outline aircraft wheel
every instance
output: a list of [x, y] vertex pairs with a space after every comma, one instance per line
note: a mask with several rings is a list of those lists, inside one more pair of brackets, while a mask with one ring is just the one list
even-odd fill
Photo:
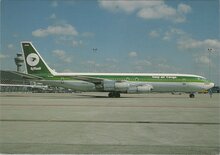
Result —
[[189, 97], [191, 98], [195, 98], [195, 95], [194, 94], [190, 94]]
[[108, 95], [108, 97], [113, 98], [120, 98], [120, 93], [118, 92], [110, 92]]
[[112, 98], [114, 96], [113, 93], [114, 92], [110, 92], [108, 95], [108, 97]]
[[120, 98], [120, 93], [119, 92], [115, 92], [115, 96], [116, 98]]

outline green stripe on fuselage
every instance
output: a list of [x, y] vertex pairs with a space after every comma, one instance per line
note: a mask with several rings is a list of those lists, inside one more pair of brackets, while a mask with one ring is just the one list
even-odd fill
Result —
[[[133, 82], [210, 82], [203, 78], [190, 76], [143, 76], [133, 75], [129, 76], [125, 75], [83, 75], [82, 73], [82, 76], [86, 76], [96, 78], [106, 79], [118, 81], [124, 81], [122, 80]], [[75, 80], [73, 76], [47, 76], [43, 75], [43, 78], [46, 80]], [[39, 76], [41, 76], [40, 74]]]
[[149, 82], [204, 82], [207, 80], [200, 78], [196, 77], [180, 76], [112, 76], [101, 75], [97, 76], [90, 76], [93, 77], [101, 78], [105, 79], [116, 80], [122, 81], [120, 80], [132, 81]]

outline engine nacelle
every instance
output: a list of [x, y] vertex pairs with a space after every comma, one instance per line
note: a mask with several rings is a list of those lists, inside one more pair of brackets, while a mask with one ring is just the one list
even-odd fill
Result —
[[146, 85], [148, 84], [140, 86], [135, 86], [129, 87], [129, 90], [128, 88], [127, 93], [133, 94], [140, 93], [140, 94], [143, 93], [148, 93], [152, 91], [153, 89], [154, 88], [150, 85]]
[[117, 91], [125, 93], [129, 93], [133, 94], [138, 93], [148, 93], [152, 91], [153, 89], [153, 87], [152, 86], [147, 84], [138, 86], [139, 85], [131, 85], [130, 83], [126, 82], [119, 82], [111, 80], [104, 80], [102, 84], [104, 91], [109, 91], [109, 92], [113, 91]]
[[106, 91], [116, 91], [125, 92], [127, 91], [129, 87], [129, 83], [125, 82], [118, 82], [110, 80], [104, 80], [103, 83], [103, 89]]

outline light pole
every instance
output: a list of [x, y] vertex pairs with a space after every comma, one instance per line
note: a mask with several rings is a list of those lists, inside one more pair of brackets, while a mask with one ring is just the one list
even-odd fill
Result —
[[212, 48], [208, 48], [209, 60], [209, 80], [211, 80], [211, 52], [214, 50]]
[[[94, 72], [96, 72], [96, 60], [95, 58], [94, 65]], [[98, 49], [96, 48], [91, 49], [93, 50], [93, 53], [96, 53]]]

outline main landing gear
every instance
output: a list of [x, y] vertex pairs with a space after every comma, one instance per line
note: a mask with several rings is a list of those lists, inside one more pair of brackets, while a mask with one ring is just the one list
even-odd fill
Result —
[[120, 92], [109, 92], [108, 97], [113, 98], [120, 98]]
[[192, 93], [190, 94], [189, 95], [190, 98], [195, 98], [195, 94]]

